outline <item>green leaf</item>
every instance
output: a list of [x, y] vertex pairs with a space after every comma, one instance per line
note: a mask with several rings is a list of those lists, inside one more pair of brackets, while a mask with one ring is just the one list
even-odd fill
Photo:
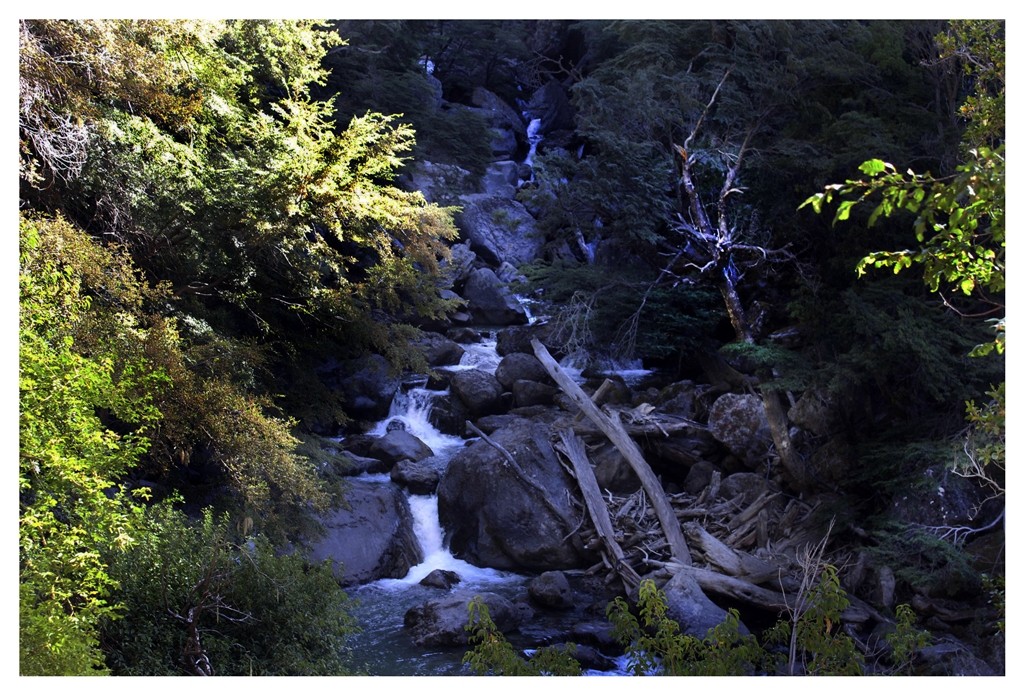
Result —
[[864, 162], [857, 168], [868, 176], [875, 176], [884, 172], [887, 166], [887, 163], [879, 159], [872, 159]]

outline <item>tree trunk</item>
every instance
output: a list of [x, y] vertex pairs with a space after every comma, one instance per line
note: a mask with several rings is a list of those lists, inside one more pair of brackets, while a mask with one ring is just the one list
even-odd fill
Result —
[[674, 558], [683, 565], [691, 565], [691, 557], [677, 518], [661, 485], [643, 456], [639, 448], [624, 429], [616, 412], [610, 417], [600, 410], [580, 387], [562, 369], [539, 340], [531, 340], [535, 354], [551, 377], [562, 389], [605, 434], [619, 450], [636, 473], [654, 509]]

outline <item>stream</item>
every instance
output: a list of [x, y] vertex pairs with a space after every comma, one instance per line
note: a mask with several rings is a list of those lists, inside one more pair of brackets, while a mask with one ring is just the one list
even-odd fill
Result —
[[[475, 566], [454, 557], [444, 544], [444, 532], [439, 522], [437, 496], [408, 494], [408, 499], [414, 519], [414, 529], [425, 559], [400, 579], [383, 579], [348, 590], [356, 605], [352, 612], [363, 630], [349, 640], [353, 668], [373, 675], [418, 676], [470, 675], [461, 662], [467, 647], [424, 648], [416, 646], [403, 628], [404, 616], [408, 610], [440, 596], [438, 588], [420, 586], [419, 582], [436, 569], [454, 571], [462, 578], [457, 588], [492, 592], [511, 599], [524, 596], [529, 576]], [[469, 440], [440, 432], [428, 419], [434, 400], [449, 392], [425, 389], [426, 376], [406, 382], [394, 398], [387, 417], [376, 423], [367, 433], [374, 436], [384, 436], [391, 421], [400, 419], [408, 432], [419, 438], [434, 451], [436, 461], [443, 467]], [[560, 615], [538, 614], [538, 619], [520, 628], [517, 640], [540, 645], [553, 635], [562, 634], [580, 617], [576, 610]], [[465, 351], [459, 364], [439, 369], [456, 370], [477, 368], [494, 373], [501, 359], [497, 354], [495, 333], [485, 334], [481, 342], [462, 345]], [[390, 485], [390, 475], [382, 474], [361, 474], [360, 479]], [[613, 672], [591, 672], [587, 675], [622, 675], [618, 669]], [[634, 377], [644, 371], [628, 371], [624, 376]]]

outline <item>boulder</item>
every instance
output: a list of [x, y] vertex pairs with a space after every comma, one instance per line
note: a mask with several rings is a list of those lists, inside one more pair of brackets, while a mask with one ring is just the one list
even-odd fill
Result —
[[600, 488], [619, 494], [631, 494], [640, 489], [641, 483], [635, 472], [618, 448], [610, 443], [603, 443], [596, 449], [588, 453], [594, 468], [594, 474]]
[[477, 254], [465, 243], [460, 243], [452, 246], [450, 250], [450, 257], [442, 262], [442, 266], [447, 272], [449, 277], [455, 285], [463, 285], [476, 266]]
[[454, 372], [451, 377], [451, 391], [464, 404], [471, 420], [486, 415], [495, 414], [502, 410], [502, 398], [503, 388], [494, 375], [480, 369], [473, 368]]
[[514, 382], [512, 388], [513, 400], [516, 407], [527, 407], [552, 404], [559, 391], [556, 387], [530, 380], [521, 379]]
[[392, 399], [402, 383], [386, 359], [378, 354], [361, 358], [328, 365], [321, 369], [321, 379], [328, 388], [340, 391], [344, 399], [346, 414], [355, 419], [373, 421], [381, 419], [387, 415]]
[[491, 147], [493, 159], [513, 159], [527, 144], [526, 127], [519, 113], [511, 106], [495, 94], [479, 86], [473, 92], [471, 100], [476, 108], [472, 110], [484, 117], [492, 133]]
[[514, 199], [519, 176], [519, 165], [515, 162], [510, 160], [491, 162], [481, 181], [481, 187], [484, 195], [509, 199]]
[[370, 445], [370, 456], [381, 460], [387, 463], [394, 464], [402, 460], [418, 461], [433, 456], [434, 452], [427, 445], [414, 435], [402, 429], [393, 429], [384, 436], [379, 438]]
[[[685, 572], [677, 572], [663, 588], [667, 603], [666, 616], [679, 624], [680, 633], [702, 639], [707, 636], [708, 630], [714, 628], [727, 618], [727, 612], [709, 599], [693, 576]], [[741, 623], [741, 632], [747, 632], [746, 628]]]
[[[511, 326], [498, 331], [496, 349], [498, 355], [504, 357], [514, 353], [522, 353], [533, 355], [531, 340], [537, 338], [550, 349], [552, 347], [546, 343], [553, 331], [551, 324], [541, 323], [536, 324]], [[557, 351], [552, 350], [552, 355]]]
[[532, 353], [515, 352], [504, 356], [499, 363], [495, 371], [494, 375], [504, 388], [511, 389], [514, 383], [519, 380], [529, 380], [544, 383], [551, 383], [550, 377], [538, 359]]
[[749, 463], [754, 463], [766, 453], [772, 441], [769, 425], [762, 400], [755, 395], [726, 393], [718, 398], [711, 407], [708, 420], [708, 428], [713, 437], [728, 448], [733, 454]]
[[449, 330], [446, 335], [450, 339], [459, 344], [473, 344], [481, 342], [484, 338], [476, 331], [467, 327], [456, 327]]
[[423, 332], [417, 339], [412, 342], [412, 346], [421, 352], [430, 367], [457, 365], [466, 350], [454, 341], [441, 334], [433, 332]]
[[455, 572], [450, 570], [436, 569], [431, 572], [419, 582], [420, 585], [440, 589], [447, 591], [462, 581], [461, 577]]
[[463, 196], [462, 202], [463, 210], [456, 218], [456, 222], [473, 251], [485, 262], [496, 266], [506, 261], [516, 267], [536, 260], [541, 254], [544, 239], [537, 227], [536, 220], [520, 202], [509, 198], [484, 194]]
[[527, 587], [529, 598], [542, 608], [565, 610], [574, 606], [573, 593], [565, 574], [559, 571], [548, 571], [530, 580]]
[[468, 619], [468, 604], [477, 596], [486, 604], [491, 618], [503, 634], [516, 630], [529, 615], [529, 611], [501, 596], [491, 592], [459, 591], [453, 594], [426, 602], [407, 611], [404, 617], [404, 629], [418, 647], [455, 646], [468, 646], [468, 632], [464, 629]]
[[481, 440], [472, 443], [452, 458], [437, 490], [439, 517], [453, 555], [479, 566], [516, 571], [538, 571], [589, 567], [596, 558], [594, 551], [584, 548], [576, 531], [579, 524], [589, 522], [568, 499], [576, 485], [562, 467], [550, 443], [550, 429], [544, 424], [516, 418], [492, 435], [492, 440], [512, 455], [526, 481], [495, 447]]
[[405, 190], [421, 192], [428, 202], [444, 206], [457, 204], [459, 196], [476, 192], [475, 178], [468, 170], [452, 164], [444, 164], [421, 160], [403, 168], [401, 184]]
[[309, 546], [307, 557], [314, 564], [330, 559], [336, 579], [344, 586], [358, 585], [384, 578], [400, 578], [405, 576], [410, 568], [422, 561], [422, 553], [413, 529], [413, 519], [405, 494], [395, 485], [352, 480], [347, 483], [345, 498], [348, 506], [333, 509], [320, 519], [326, 532]]
[[480, 268], [470, 274], [463, 288], [463, 295], [468, 302], [470, 313], [477, 323], [503, 325], [525, 324], [528, 320], [525, 310], [513, 296], [506, 285], [499, 280], [493, 271], [487, 268]]
[[439, 465], [433, 465], [430, 459], [420, 461], [401, 460], [392, 469], [390, 475], [392, 482], [404, 487], [412, 494], [429, 495], [434, 493], [440, 479]]

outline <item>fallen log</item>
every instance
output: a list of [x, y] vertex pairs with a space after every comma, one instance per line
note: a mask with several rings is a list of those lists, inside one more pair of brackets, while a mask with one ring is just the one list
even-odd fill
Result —
[[619, 450], [636, 473], [654, 509], [674, 558], [685, 566], [691, 564], [690, 554], [678, 521], [663, 488], [636, 444], [623, 428], [617, 413], [613, 412], [610, 416], [600, 410], [574, 380], [565, 373], [540, 341], [535, 338], [531, 341], [535, 354], [552, 378], [589, 419], [597, 425]]
[[612, 568], [618, 575], [629, 592], [640, 585], [640, 577], [626, 561], [624, 552], [615, 539], [615, 532], [605, 503], [595, 476], [587, 457], [583, 443], [577, 435], [562, 429], [559, 433], [562, 445], [560, 449], [571, 462], [586, 506], [600, 539], [612, 560]]

